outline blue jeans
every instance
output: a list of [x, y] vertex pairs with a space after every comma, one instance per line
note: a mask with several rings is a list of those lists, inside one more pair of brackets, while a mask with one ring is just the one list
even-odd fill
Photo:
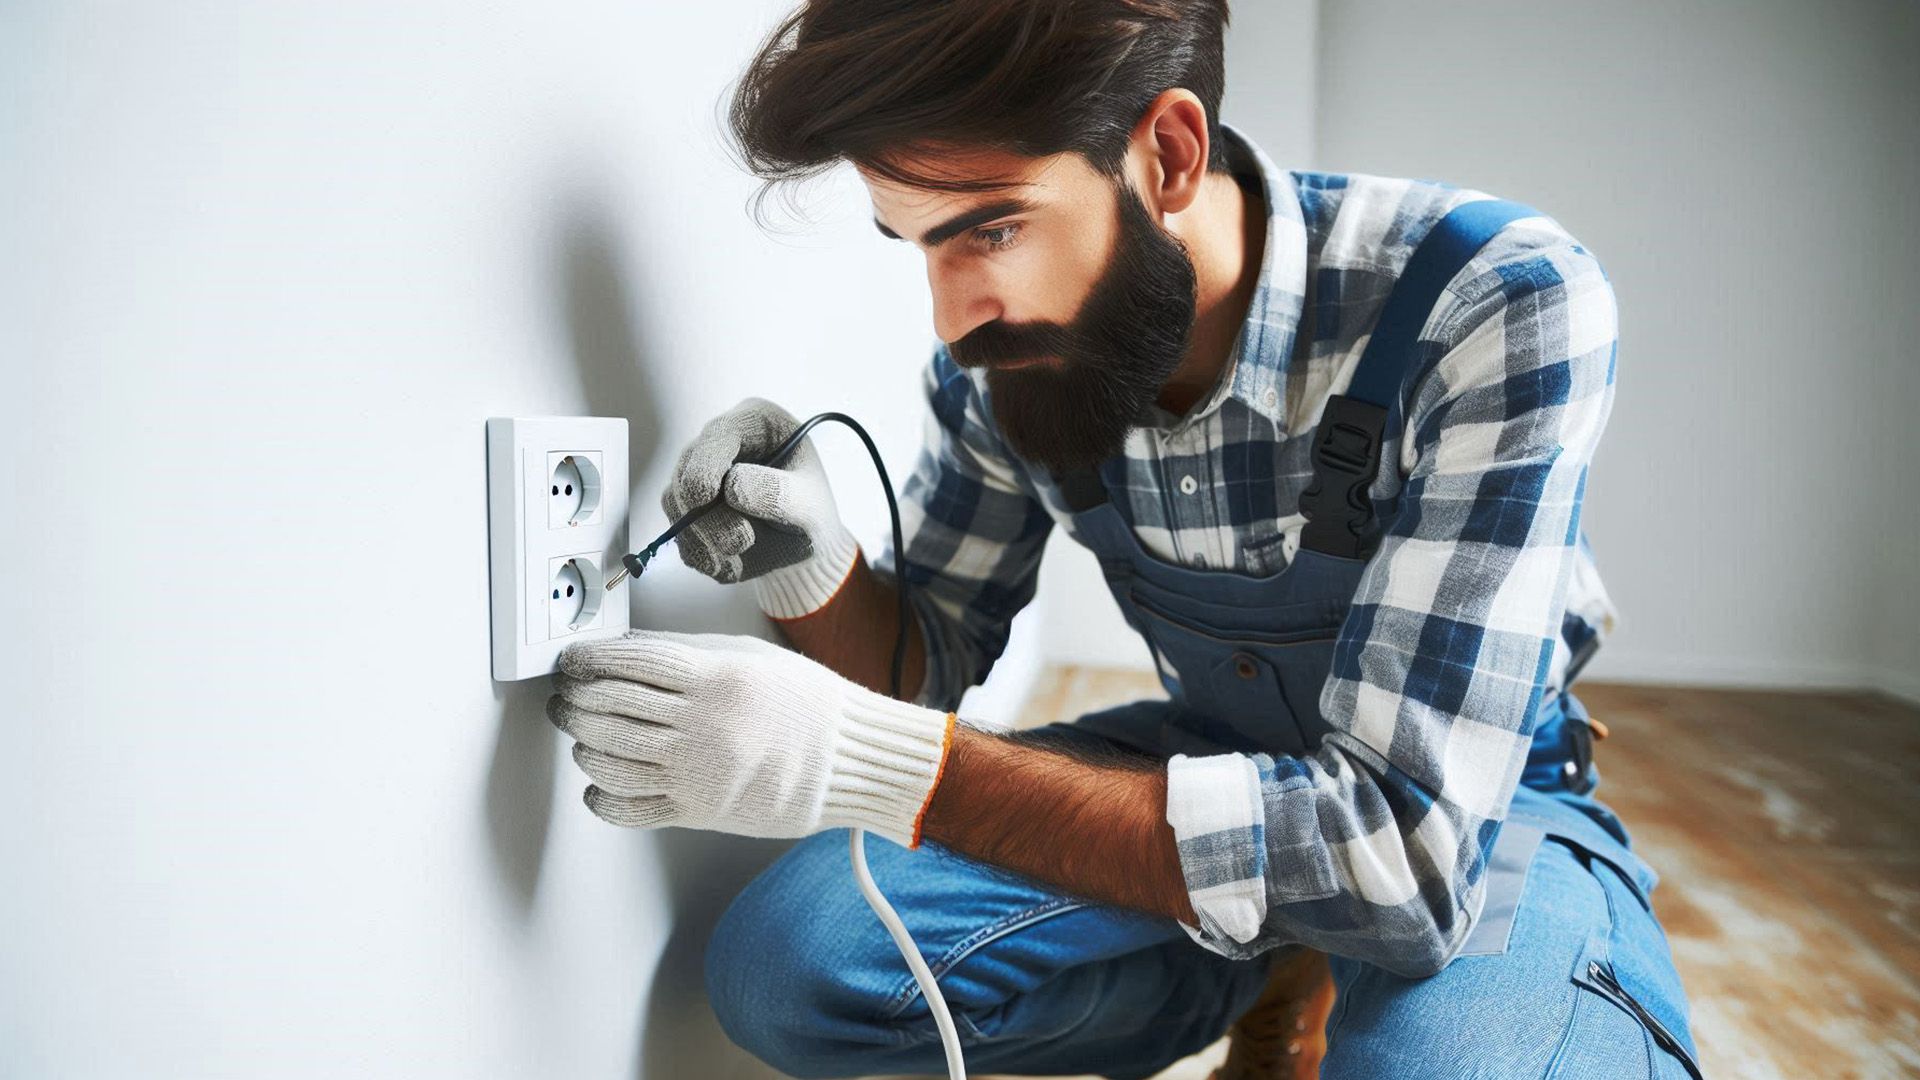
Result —
[[[1322, 1077], [1686, 1077], [1680, 1058], [1661, 1047], [1635, 1005], [1692, 1051], [1684, 998], [1664, 934], [1645, 901], [1654, 875], [1629, 851], [1610, 812], [1589, 797], [1521, 788], [1509, 819], [1555, 824], [1580, 839], [1546, 838], [1531, 858], [1504, 952], [1458, 956], [1436, 976], [1413, 980], [1336, 956], [1331, 964], [1338, 990]], [[1171, 919], [1081, 901], [927, 841], [916, 852], [870, 836], [866, 845], [870, 869], [925, 955], [955, 1017], [970, 1073], [1097, 1074], [1121, 1080], [1146, 1077], [1217, 1040], [1260, 994], [1273, 954], [1235, 962], [1200, 947]], [[913, 978], [853, 881], [845, 829], [803, 839], [748, 885], [724, 913], [706, 953], [706, 987], [722, 1027], [731, 1039], [780, 1071], [799, 1078], [945, 1072], [937, 1031]]]

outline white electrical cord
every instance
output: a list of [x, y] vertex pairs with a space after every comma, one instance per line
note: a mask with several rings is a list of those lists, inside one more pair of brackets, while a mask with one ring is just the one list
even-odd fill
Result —
[[934, 977], [906, 928], [889, 902], [880, 891], [871, 874], [864, 852], [864, 829], [850, 829], [850, 855], [857, 883], [868, 904], [886, 928], [907, 964], [930, 1008], [940, 1035], [947, 1062], [949, 1080], [966, 1080], [962, 1050], [948, 1006], [938, 988]]
[[[860, 891], [891, 936], [928, 1003], [938, 1029], [948, 1065], [949, 1080], [966, 1080], [961, 1048], [951, 1014], [931, 972], [898, 915], [874, 882], [865, 855], [863, 830], [856, 828], [850, 830], [850, 857]], [[854, 431], [867, 449], [887, 498], [895, 553], [904, 553], [905, 547], [897, 501], [881, 455], [869, 433], [856, 421], [841, 412], [825, 412], [803, 421], [761, 464], [777, 467], [794, 451], [812, 428], [825, 421], [840, 422]], [[630, 576], [637, 579], [657, 552], [700, 516], [724, 503], [724, 496], [687, 511], [641, 551], [623, 556], [623, 569], [606, 583], [605, 589], [611, 590]], [[905, 575], [897, 577], [897, 634], [889, 679], [893, 697], [901, 698], [910, 613]]]

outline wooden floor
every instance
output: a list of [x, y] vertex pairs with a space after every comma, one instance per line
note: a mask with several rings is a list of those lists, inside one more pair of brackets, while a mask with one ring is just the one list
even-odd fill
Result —
[[[1877, 696], [1654, 688], [1582, 684], [1577, 693], [1613, 733], [1595, 749], [1603, 780], [1599, 793], [1624, 819], [1640, 852], [1663, 877], [1654, 897], [1692, 1002], [1694, 1032], [1708, 1077], [1734, 1078], [1920, 1077], [1920, 709]], [[1073, 717], [1100, 706], [1159, 694], [1149, 675], [1065, 667], [1050, 673], [1023, 714], [1034, 724]], [[1225, 1050], [1221, 1044], [1162, 1073], [1158, 1080], [1202, 1080]]]

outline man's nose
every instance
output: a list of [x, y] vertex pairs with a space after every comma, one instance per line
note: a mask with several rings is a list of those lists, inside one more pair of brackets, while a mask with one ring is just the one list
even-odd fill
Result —
[[928, 277], [932, 300], [935, 333], [941, 340], [950, 343], [961, 339], [978, 327], [1002, 317], [1003, 308], [990, 291], [982, 287], [982, 282], [966, 280], [966, 276], [943, 271], [937, 266], [938, 259], [929, 259]]

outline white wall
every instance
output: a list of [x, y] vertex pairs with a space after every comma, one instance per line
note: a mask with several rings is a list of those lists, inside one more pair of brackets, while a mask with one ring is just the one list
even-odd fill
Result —
[[[699, 993], [699, 950], [724, 900], [781, 845], [604, 827], [578, 805], [580, 780], [540, 713], [544, 683], [497, 687], [488, 677], [482, 420], [490, 415], [601, 413], [632, 419], [637, 522], [646, 527], [672, 454], [705, 418], [747, 393], [866, 417], [902, 477], [918, 442], [917, 378], [931, 331], [918, 257], [874, 238], [860, 192], [844, 177], [811, 200], [822, 221], [769, 238], [742, 211], [751, 188], [714, 139], [718, 96], [785, 0], [708, 5], [206, 4], [167, 10], [21, 0], [0, 10], [0, 387], [11, 511], [0, 516], [6, 721], [0, 735], [0, 1074], [24, 1076], [761, 1076], [719, 1037]], [[1773, 7], [1732, 31], [1695, 10], [1664, 26], [1639, 7], [1629, 29], [1578, 9], [1518, 19], [1510, 33], [1563, 43], [1521, 66], [1547, 85], [1500, 96], [1463, 145], [1440, 137], [1436, 114], [1478, 116], [1488, 97], [1449, 54], [1492, 27], [1493, 11], [1469, 6], [1435, 26], [1416, 4], [1332, 11], [1317, 115], [1311, 0], [1238, 11], [1227, 113], [1285, 163], [1314, 163], [1435, 175], [1542, 202], [1593, 243], [1621, 284], [1628, 329], [1620, 410], [1595, 480], [1593, 529], [1629, 617], [1615, 674], [1655, 670], [1662, 654], [1816, 674], [1915, 671], [1914, 516], [1911, 220], [1864, 214], [1914, 175], [1913, 145], [1890, 136], [1912, 77], [1895, 63], [1913, 33]], [[975, 714], [1001, 714], [1043, 659], [1104, 641], [1088, 621], [1112, 615], [1089, 565], [1050, 556], [1043, 595]], [[633, 596], [640, 625], [752, 630], [751, 603], [666, 561]], [[859, 451], [830, 435], [822, 445], [855, 531], [876, 548], [885, 523]], [[1829, 486], [1854, 457], [1875, 461], [1878, 497], [1860, 519], [1789, 515], [1855, 505]], [[1729, 62], [1702, 80], [1695, 69], [1725, 32], [1785, 87]], [[1688, 502], [1706, 492], [1677, 534], [1648, 530], [1644, 508]], [[1736, 499], [1673, 471], [1684, 460], [1695, 473], [1751, 477]], [[1685, 203], [1639, 202], [1642, 185], [1677, 177]], [[1744, 520], [1760, 523], [1747, 546], [1710, 548]], [[1709, 189], [1716, 162], [1765, 166]], [[1824, 245], [1872, 251], [1867, 263], [1829, 261]], [[1798, 438], [1812, 421], [1835, 419], [1825, 440]]]
[[[656, 496], [673, 453], [708, 416], [749, 393], [866, 418], [902, 477], [918, 444], [918, 377], [933, 333], [915, 256], [874, 235], [862, 196], [843, 183], [814, 200], [823, 222], [783, 239], [764, 235], [743, 212], [752, 185], [718, 149], [715, 102], [783, 3], [498, 5], [406, 3], [119, 5], [65, 1], [0, 5], [0, 340], [10, 510], [0, 516], [6, 719], [0, 740], [0, 1075], [19, 1076], [761, 1076], [722, 1040], [699, 995], [700, 946], [725, 899], [779, 847], [690, 832], [632, 833], [601, 824], [579, 804], [583, 782], [541, 712], [546, 681], [499, 687], [489, 680], [483, 421], [488, 415], [605, 414], [632, 418], [636, 521], [659, 528]], [[751, 602], [666, 561], [635, 593], [637, 622], [653, 626], [753, 628]], [[851, 436], [822, 435], [846, 512], [865, 541], [884, 535], [885, 511]]]
[[1914, 304], [1920, 289], [1920, 218], [1912, 194], [1912, 180], [1920, 175], [1920, 137], [1915, 136], [1913, 116], [1920, 108], [1920, 69], [1912, 61], [1920, 51], [1920, 7], [1890, 2], [1877, 7], [1871, 46], [1862, 49], [1873, 132], [1863, 138], [1880, 143], [1882, 154], [1867, 182], [1865, 197], [1884, 210], [1884, 218], [1855, 225], [1871, 255], [1867, 272], [1848, 275], [1871, 296], [1871, 344], [1865, 354], [1870, 375], [1852, 412], [1869, 425], [1872, 466], [1862, 501], [1867, 510], [1855, 528], [1862, 541], [1852, 549], [1867, 567], [1863, 604], [1870, 616], [1865, 664], [1873, 685], [1920, 702], [1920, 422], [1920, 308]]
[[[663, 524], [653, 502], [674, 453], [706, 418], [748, 393], [863, 417], [903, 479], [919, 444], [918, 378], [932, 331], [918, 256], [874, 236], [862, 190], [845, 174], [806, 197], [814, 218], [769, 237], [743, 211], [754, 185], [723, 156], [716, 133], [722, 92], [786, 0], [694, 6], [576, 2], [557, 5], [211, 3], [163, 12], [95, 3], [11, 3], [0, 14], [0, 337], [14, 512], [0, 517], [0, 592], [10, 600], [0, 667], [11, 705], [0, 749], [0, 973], [0, 1074], [28, 1076], [755, 1076], [763, 1071], [722, 1040], [699, 994], [700, 949], [725, 899], [781, 846], [680, 831], [637, 835], [600, 824], [577, 803], [582, 782], [540, 712], [546, 684], [493, 685], [488, 669], [483, 419], [490, 415], [592, 414], [630, 417], [637, 528]], [[690, 629], [759, 630], [750, 601], [664, 561], [633, 594], [635, 624]], [[1252, 129], [1304, 153], [1311, 36], [1295, 32], [1275, 51], [1270, 94], [1249, 70], [1235, 81]], [[1046, 658], [1047, 610], [1078, 616], [1070, 585], [1020, 620], [1002, 669], [968, 701], [970, 717], [1006, 720]], [[885, 534], [884, 506], [850, 437], [822, 436], [844, 512], [873, 551]], [[1234, 40], [1291, 30], [1274, 12], [1242, 12]]]
[[1592, 475], [1586, 520], [1624, 625], [1591, 671], [1596, 677], [1706, 682], [1912, 685], [1920, 661], [1915, 556], [1915, 380], [1917, 215], [1911, 194], [1920, 90], [1911, 58], [1920, 47], [1920, 15], [1900, 0], [1852, 0], [1838, 4], [1670, 2], [1523, 5], [1475, 0], [1438, 7], [1407, 0], [1323, 5], [1316, 163], [1324, 168], [1440, 178], [1533, 203], [1558, 218], [1599, 255], [1618, 291], [1622, 338], [1616, 408]]

